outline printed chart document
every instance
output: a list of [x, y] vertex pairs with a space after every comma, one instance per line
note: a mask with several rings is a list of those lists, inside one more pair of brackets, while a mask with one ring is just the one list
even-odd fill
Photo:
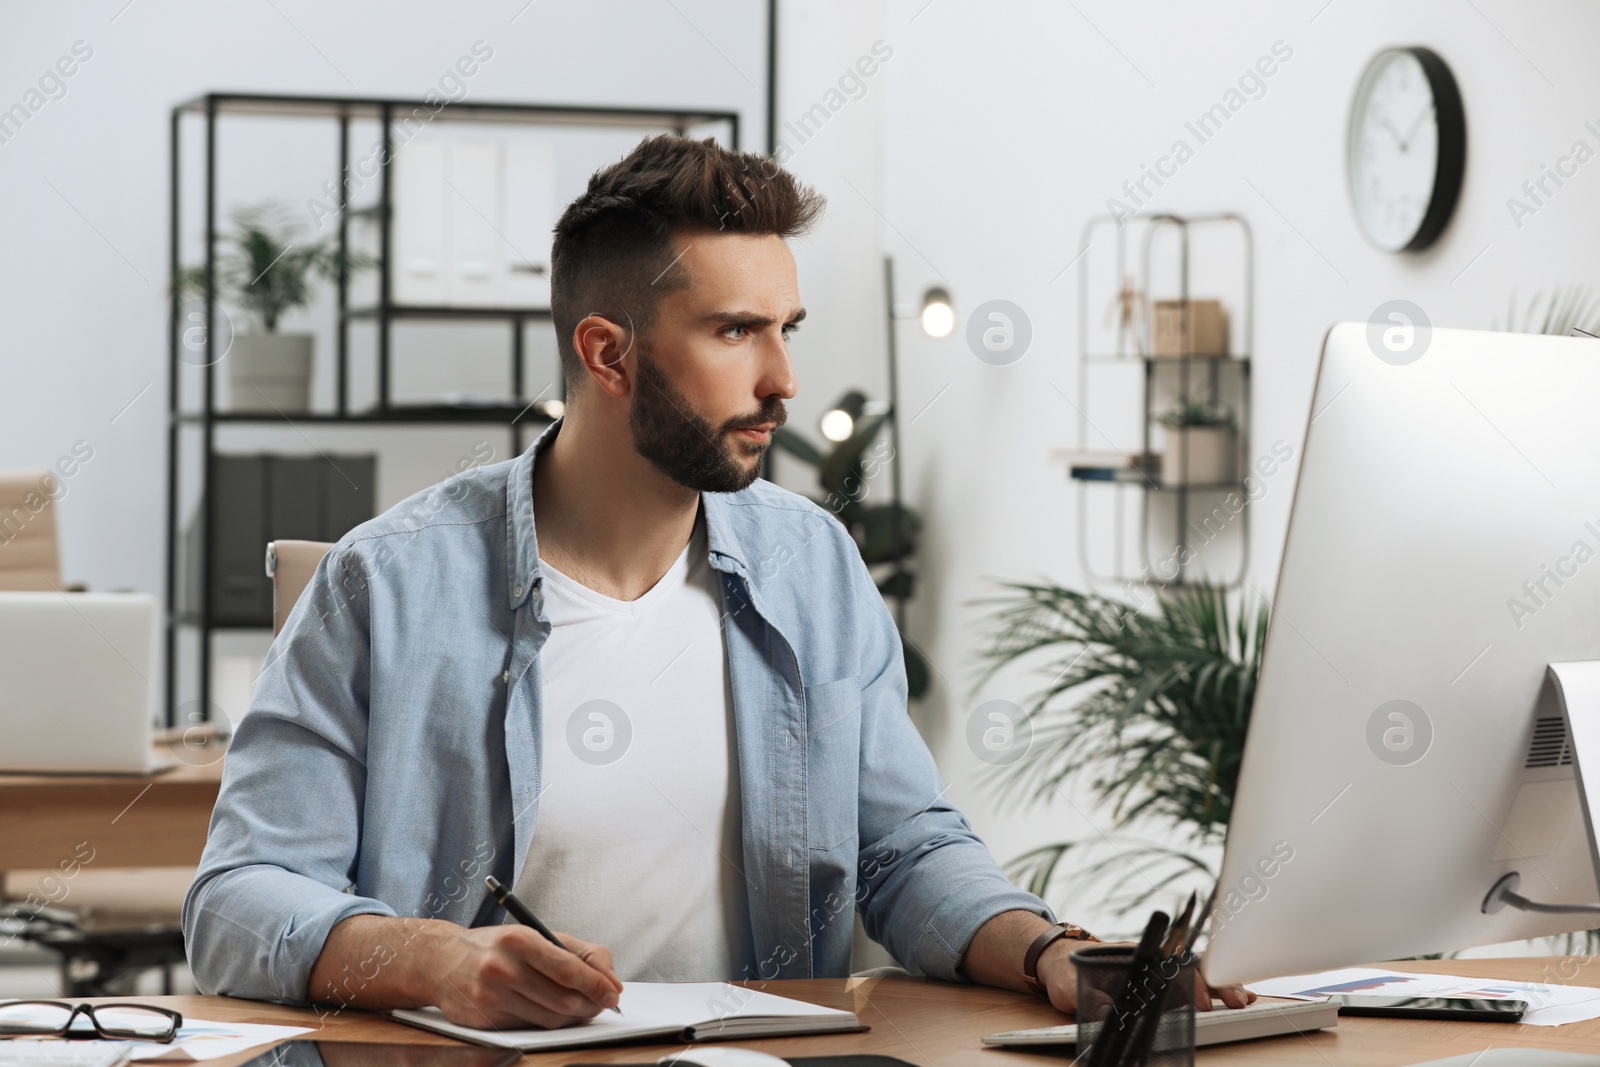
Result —
[[392, 1015], [396, 1020], [471, 1042], [525, 1050], [572, 1048], [647, 1038], [666, 1038], [689, 1041], [864, 1030], [854, 1012], [833, 1009], [723, 983], [626, 983], [620, 998], [621, 1016], [608, 1010], [583, 1024], [555, 1030], [535, 1029], [509, 1030], [480, 1029], [453, 1024], [436, 1008], [395, 1010]]
[[229, 1056], [255, 1046], [273, 1043], [311, 1032], [311, 1028], [285, 1026], [218, 1022], [186, 1017], [172, 1043], [133, 1041], [128, 1043], [129, 1061], [180, 1062], [194, 1062]]
[[1528, 1025], [1551, 1026], [1600, 1018], [1600, 988], [1546, 983], [1474, 978], [1439, 974], [1402, 972], [1365, 968], [1348, 968], [1321, 973], [1272, 979], [1249, 984], [1247, 988], [1263, 996], [1313, 1000], [1340, 994], [1411, 997], [1462, 997], [1478, 999], [1512, 999], [1525, 1001], [1530, 1007], [1521, 1022]]

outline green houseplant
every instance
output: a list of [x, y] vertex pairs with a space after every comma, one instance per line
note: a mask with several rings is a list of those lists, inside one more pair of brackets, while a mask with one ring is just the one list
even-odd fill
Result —
[[[822, 496], [812, 500], [835, 516], [852, 535], [865, 563], [874, 570], [877, 589], [886, 596], [913, 595], [916, 573], [909, 567], [919, 544], [922, 521], [916, 510], [890, 503], [871, 503], [871, 479], [893, 461], [886, 444], [872, 448], [883, 429], [888, 416], [879, 414], [862, 417], [854, 423], [851, 435], [826, 452], [792, 428], [780, 427], [774, 432], [774, 445], [817, 471]], [[923, 697], [930, 686], [931, 672], [925, 659], [901, 634], [910, 698]]]
[[[336, 280], [342, 267], [348, 274], [372, 266], [376, 260], [362, 253], [340, 253], [333, 237], [309, 242], [287, 206], [271, 201], [236, 208], [230, 215], [232, 230], [222, 236], [215, 265], [218, 296], [241, 312], [252, 329], [234, 334], [228, 347], [230, 408], [239, 411], [306, 411], [309, 406], [309, 391], [314, 339], [309, 333], [278, 333], [279, 321], [286, 313], [307, 306], [314, 297], [314, 280]], [[182, 269], [177, 277], [180, 294], [187, 299], [205, 297], [205, 268], [197, 266]]]
[[[1046, 584], [1006, 582], [998, 596], [983, 602], [994, 606], [981, 658], [987, 663], [979, 684], [1011, 664], [1035, 664], [1052, 680], [1025, 705], [1033, 740], [1019, 761], [990, 772], [990, 784], [1003, 802], [1042, 805], [1066, 795], [1067, 788], [1082, 785], [1111, 813], [1111, 825], [1090, 838], [1044, 845], [1014, 860], [1011, 873], [1041, 897], [1057, 886], [1080, 890], [1103, 885], [1107, 902], [1120, 913], [1143, 907], [1176, 882], [1214, 880], [1212, 865], [1230, 816], [1268, 621], [1267, 605], [1240, 605], [1218, 586], [1173, 586], [1158, 596], [1152, 611], [1142, 612], [1119, 600]], [[1135, 835], [1140, 827], [1167, 829], [1179, 840], [1176, 846], [1150, 843]]]

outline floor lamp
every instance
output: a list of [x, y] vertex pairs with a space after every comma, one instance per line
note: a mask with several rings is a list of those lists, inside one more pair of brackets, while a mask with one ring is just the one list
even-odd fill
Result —
[[[917, 317], [925, 334], [936, 339], [948, 337], [955, 327], [955, 315], [949, 292], [941, 287], [931, 287], [925, 291], [920, 307], [898, 304], [895, 299], [894, 266], [893, 256], [885, 256], [883, 260], [885, 312], [887, 330], [888, 412], [891, 454], [891, 495], [894, 512], [894, 539], [896, 546], [902, 543], [903, 494], [900, 443], [900, 403], [898, 375], [898, 320]], [[896, 621], [901, 633], [905, 633], [907, 596], [905, 572], [905, 558], [902, 554], [895, 561]]]

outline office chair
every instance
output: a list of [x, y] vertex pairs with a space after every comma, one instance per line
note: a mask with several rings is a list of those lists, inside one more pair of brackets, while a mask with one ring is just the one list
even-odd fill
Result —
[[[124, 868], [96, 870], [86, 865], [67, 883], [56, 870], [13, 870], [3, 876], [6, 901], [0, 912], [14, 926], [18, 939], [40, 946], [58, 957], [61, 997], [133, 996], [139, 975], [154, 968], [162, 972], [162, 995], [173, 994], [173, 967], [186, 961], [181, 923], [182, 902], [196, 871], [184, 868]], [[67, 890], [58, 903], [40, 904], [50, 888]]]
[[60, 482], [49, 469], [41, 469], [0, 472], [0, 591], [62, 591], [62, 583], [53, 492]]
[[266, 573], [273, 581], [273, 629], [275, 637], [281, 631], [290, 612], [314, 574], [323, 557], [334, 547], [333, 543], [296, 540], [278, 540], [268, 543], [266, 551]]
[[[162, 969], [164, 992], [171, 992], [173, 965], [185, 959], [180, 919], [182, 899], [195, 873], [181, 868], [97, 870], [86, 866], [66, 884], [57, 870], [0, 869], [0, 914], [22, 939], [49, 949], [60, 960], [62, 995], [73, 997], [128, 993], [140, 973], [153, 967]], [[0, 472], [0, 592], [61, 592], [73, 590], [62, 581], [55, 500], [61, 481], [51, 470], [41, 469]]]

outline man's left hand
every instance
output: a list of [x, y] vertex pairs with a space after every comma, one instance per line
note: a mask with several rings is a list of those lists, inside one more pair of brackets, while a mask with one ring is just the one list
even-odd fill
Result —
[[[1083, 947], [1083, 942], [1061, 939], [1048, 947], [1037, 962], [1037, 975], [1046, 988], [1050, 1003], [1063, 1013], [1078, 1014], [1076, 968], [1070, 958], [1073, 951]], [[1219, 999], [1229, 1008], [1242, 1008], [1258, 998], [1239, 984], [1213, 988], [1201, 984], [1196, 987], [1196, 1010], [1207, 1011], [1212, 1009], [1214, 999]], [[1131, 941], [1125, 945], [1131, 949], [1136, 947]]]

